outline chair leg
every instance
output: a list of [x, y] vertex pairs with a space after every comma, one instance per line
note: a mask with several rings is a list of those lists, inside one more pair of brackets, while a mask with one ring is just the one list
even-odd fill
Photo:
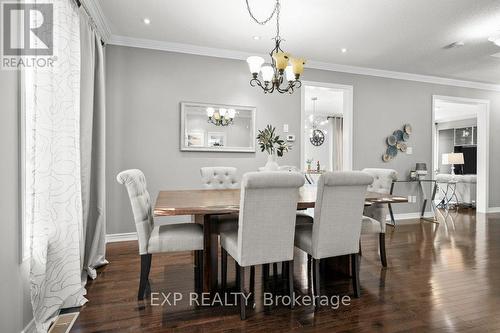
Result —
[[197, 291], [201, 294], [203, 291], [203, 262], [204, 264], [203, 255], [203, 250], [199, 250], [197, 251], [198, 257], [198, 277], [199, 291]]
[[250, 271], [250, 297], [253, 301], [255, 298], [255, 266], [251, 266]]
[[227, 251], [223, 248], [221, 246], [221, 288], [222, 292], [225, 292], [226, 291], [227, 283]]
[[293, 275], [294, 271], [294, 263], [292, 259], [291, 261], [289, 261], [287, 265], [288, 267], [288, 277], [289, 291], [289, 295], [291, 300], [291, 304], [290, 306], [292, 310], [294, 307], [294, 279]]
[[145, 294], [148, 284], [149, 275], [151, 263], [152, 255], [150, 254], [143, 254], [145, 255], [141, 255], [141, 267], [140, 278], [138, 294], [138, 300], [143, 300], [145, 296]]
[[359, 255], [362, 256], [362, 250], [361, 241], [361, 237], [359, 240]]
[[314, 259], [313, 257], [312, 261], [313, 279], [314, 280], [313, 285], [313, 295], [316, 299], [314, 302], [314, 307], [316, 311], [319, 308], [316, 304], [316, 300], [319, 298], [320, 294], [320, 259]]
[[245, 276], [244, 271], [244, 267], [238, 265], [239, 277], [239, 289], [240, 293], [239, 297], [240, 303], [240, 319], [245, 321], [246, 317], [246, 307], [244, 293], [245, 293], [244, 282]]
[[239, 267], [240, 267], [238, 263], [235, 260], [235, 272], [236, 288], [238, 288], [240, 284], [240, 271]]
[[379, 245], [381, 262], [383, 267], [387, 267], [386, 251], [385, 246], [385, 233], [379, 233]]
[[351, 268], [352, 280], [354, 295], [357, 298], [359, 298], [360, 294], [359, 272], [359, 257], [357, 253], [353, 253], [355, 254], [351, 254]]
[[199, 293], [199, 287], [200, 289], [199, 282], [199, 258], [198, 251], [195, 250], [194, 253], [194, 286], [195, 292]]
[[311, 277], [312, 269], [312, 256], [308, 254], [307, 255], [307, 274], [308, 278], [307, 280], [308, 284], [308, 288], [312, 288], [312, 281]]
[[278, 267], [277, 263], [273, 263], [273, 273], [274, 277], [277, 277], [278, 273]]

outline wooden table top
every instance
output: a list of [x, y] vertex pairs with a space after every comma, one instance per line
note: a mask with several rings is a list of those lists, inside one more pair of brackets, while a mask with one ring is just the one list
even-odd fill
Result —
[[[240, 194], [240, 189], [223, 189], [219, 190], [211, 189], [200, 189], [196, 190], [182, 190], [160, 191], [158, 195], [154, 209], [154, 216], [191, 215], [218, 214], [239, 212]], [[367, 192], [366, 197], [366, 205], [377, 203], [403, 203], [408, 202], [406, 197], [401, 197], [388, 194], [383, 194], [372, 192]], [[305, 186], [300, 189], [300, 195], [298, 203], [298, 209], [314, 208], [316, 197], [316, 187], [310, 186]]]

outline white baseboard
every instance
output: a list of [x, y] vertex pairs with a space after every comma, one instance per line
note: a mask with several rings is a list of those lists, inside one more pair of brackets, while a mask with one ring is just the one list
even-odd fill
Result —
[[20, 333], [36, 333], [36, 327], [35, 323], [34, 318], [33, 318]]
[[135, 232], [131, 232], [129, 233], [125, 233], [107, 234], [106, 237], [106, 243], [120, 242], [125, 241], [132, 241], [137, 240], [137, 233]]
[[488, 209], [488, 213], [499, 213], [500, 211], [500, 207], [489, 207]]

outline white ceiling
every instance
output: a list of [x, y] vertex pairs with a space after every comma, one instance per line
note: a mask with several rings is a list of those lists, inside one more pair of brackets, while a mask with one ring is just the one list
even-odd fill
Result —
[[[283, 48], [295, 55], [319, 62], [347, 65], [489, 83], [500, 84], [500, 58], [490, 56], [500, 52], [500, 48], [486, 39], [500, 30], [500, 1], [496, 0], [333, 0], [281, 0], [281, 34], [284, 39]], [[165, 42], [178, 43], [261, 54], [269, 52], [275, 32], [275, 20], [262, 27], [249, 18], [244, 0], [212, 0], [208, 1], [190, 0], [96, 0], [102, 9], [103, 15], [114, 37], [121, 36]], [[257, 17], [262, 18], [272, 10], [274, 0], [249, 0]], [[455, 41], [464, 41], [465, 45], [458, 48], [444, 48]], [[151, 19], [151, 25], [146, 25], [141, 21], [145, 16]], [[348, 48], [346, 53], [341, 53], [340, 48]], [[261, 36], [260, 40], [253, 40], [254, 35]]]
[[461, 103], [444, 101], [437, 101], [435, 105], [435, 113], [434, 118], [437, 123], [446, 121], [466, 119], [476, 118], [480, 107], [476, 104]]

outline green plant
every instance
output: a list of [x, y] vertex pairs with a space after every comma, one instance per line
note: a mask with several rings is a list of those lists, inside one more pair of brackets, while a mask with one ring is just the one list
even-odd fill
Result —
[[268, 124], [265, 129], [258, 131], [257, 140], [259, 145], [262, 152], [266, 151], [270, 155], [277, 154], [277, 156], [282, 157], [284, 153], [289, 151], [292, 147], [286, 143], [286, 142], [277, 135], [275, 133], [276, 128]]

